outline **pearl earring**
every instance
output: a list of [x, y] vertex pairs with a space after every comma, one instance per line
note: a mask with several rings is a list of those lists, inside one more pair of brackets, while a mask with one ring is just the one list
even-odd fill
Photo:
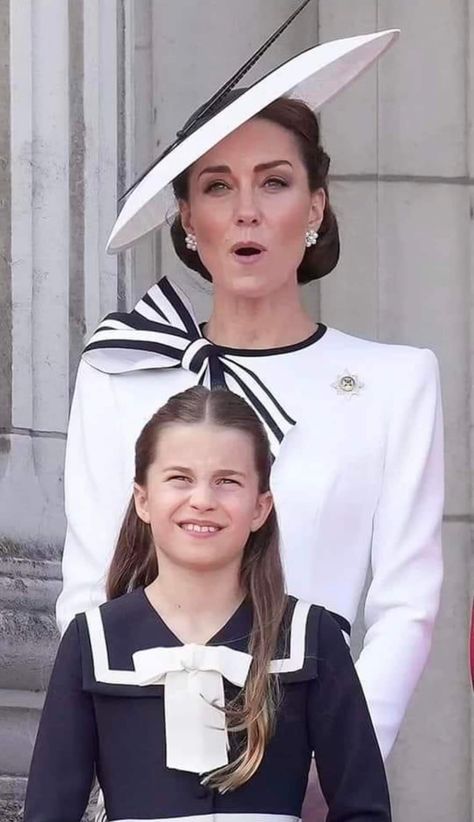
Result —
[[195, 235], [191, 233], [185, 235], [185, 243], [187, 248], [192, 251], [197, 251], [197, 240]]
[[311, 228], [306, 231], [305, 238], [305, 246], [308, 248], [317, 244], [318, 236], [319, 236], [317, 231]]

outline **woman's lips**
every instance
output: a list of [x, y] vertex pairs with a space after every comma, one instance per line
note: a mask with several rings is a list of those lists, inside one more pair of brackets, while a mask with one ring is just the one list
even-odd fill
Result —
[[261, 260], [266, 252], [266, 248], [257, 243], [248, 242], [250, 243], [240, 243], [232, 247], [231, 252], [234, 259], [241, 265], [251, 265]]
[[250, 252], [253, 250], [261, 251], [265, 251], [267, 248], [260, 243], [252, 240], [248, 241], [242, 241], [234, 244], [231, 248], [231, 252], [243, 252], [241, 253]]
[[260, 262], [264, 256], [266, 252], [260, 252], [253, 255], [245, 256], [241, 256], [237, 254], [232, 254], [234, 260], [240, 265], [246, 266], [253, 265]]

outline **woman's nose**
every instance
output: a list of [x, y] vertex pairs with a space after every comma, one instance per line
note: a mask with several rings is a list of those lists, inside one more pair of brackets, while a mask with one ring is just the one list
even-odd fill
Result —
[[261, 217], [259, 208], [253, 192], [241, 192], [236, 207], [236, 221], [238, 225], [257, 225], [260, 221]]

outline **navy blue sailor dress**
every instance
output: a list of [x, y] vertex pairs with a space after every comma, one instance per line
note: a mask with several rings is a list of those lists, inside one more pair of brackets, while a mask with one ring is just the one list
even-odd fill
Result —
[[[108, 822], [157, 822], [161, 820], [215, 822], [294, 822], [300, 818], [313, 751], [328, 809], [327, 822], [390, 822], [391, 812], [384, 767], [363, 692], [340, 627], [326, 609], [289, 597], [277, 655], [270, 668], [281, 680], [281, 697], [275, 730], [256, 774], [240, 787], [224, 793], [201, 784], [203, 772], [224, 752], [231, 762], [238, 749], [240, 734], [218, 728], [223, 713], [202, 697], [200, 675], [208, 676], [211, 686], [220, 681], [225, 701], [237, 696], [251, 661], [248, 648], [252, 619], [251, 605], [245, 601], [206, 646], [183, 645], [149, 602], [143, 587], [73, 619], [61, 643], [48, 689], [33, 756], [26, 797], [24, 822], [81, 822], [96, 775], [102, 789]], [[199, 703], [191, 697], [189, 687], [197, 673]], [[204, 723], [203, 738], [196, 732], [195, 721]], [[216, 723], [207, 720], [205, 710], [215, 711]], [[190, 714], [203, 705], [203, 717]]]

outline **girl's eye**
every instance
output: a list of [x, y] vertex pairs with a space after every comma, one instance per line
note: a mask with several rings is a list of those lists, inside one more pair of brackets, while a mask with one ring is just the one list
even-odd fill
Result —
[[183, 475], [176, 475], [168, 477], [168, 480], [171, 481], [190, 482], [189, 478]]
[[288, 182], [282, 178], [270, 177], [265, 182], [265, 186], [269, 188], [276, 188], [274, 189], [288, 187]]

